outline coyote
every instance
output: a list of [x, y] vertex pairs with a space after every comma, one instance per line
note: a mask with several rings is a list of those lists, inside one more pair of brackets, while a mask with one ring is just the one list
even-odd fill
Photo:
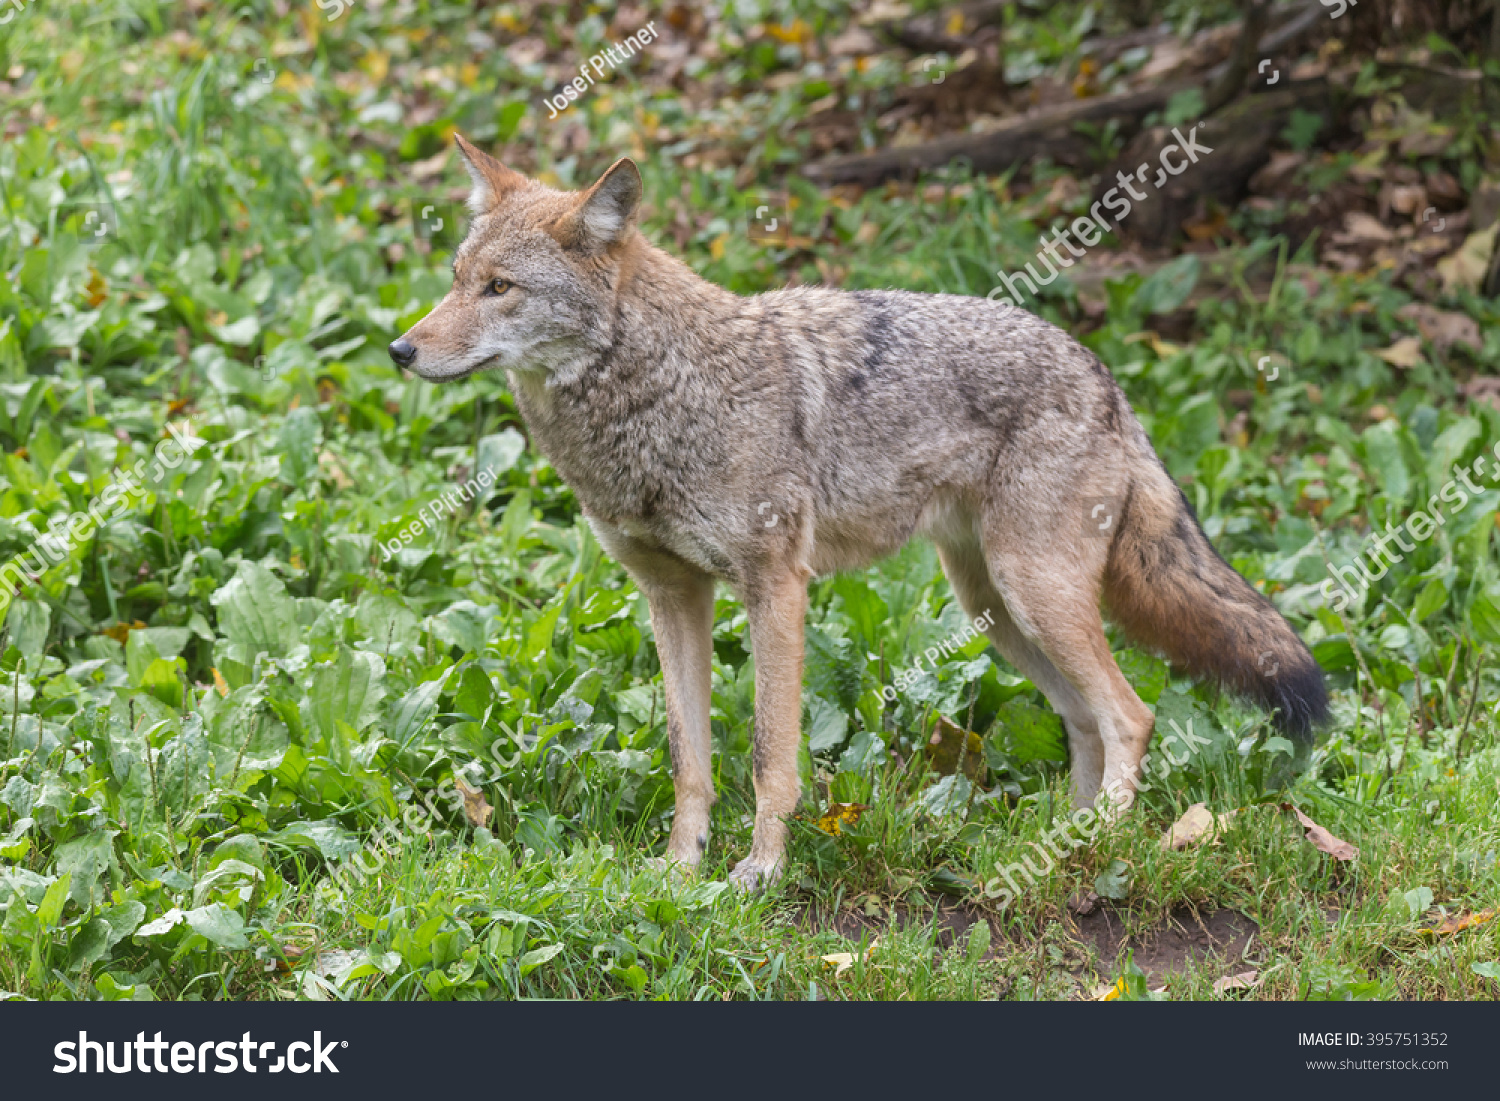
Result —
[[730, 876], [743, 889], [763, 887], [783, 870], [786, 821], [797, 805], [804, 619], [810, 577], [866, 567], [920, 534], [933, 540], [958, 600], [1003, 655], [1047, 696], [1068, 729], [1074, 805], [1113, 814], [1128, 808], [1155, 720], [1115, 665], [1101, 621], [1101, 601], [1130, 638], [1272, 710], [1279, 729], [1305, 740], [1328, 713], [1321, 670], [1288, 622], [1215, 552], [1104, 364], [1065, 332], [1027, 312], [975, 297], [801, 286], [743, 298], [712, 284], [647, 242], [635, 226], [644, 188], [635, 164], [621, 158], [583, 193], [558, 192], [510, 169], [458, 137], [471, 181], [472, 224], [455, 257], [452, 290], [388, 350], [395, 363], [437, 383], [501, 367], [535, 443], [570, 485], [599, 539], [646, 595], [663, 673], [676, 805], [667, 858], [694, 869], [707, 846], [712, 802], [710, 691], [715, 581], [725, 582], [745, 603], [755, 667], [753, 764], [756, 810], [751, 849]]

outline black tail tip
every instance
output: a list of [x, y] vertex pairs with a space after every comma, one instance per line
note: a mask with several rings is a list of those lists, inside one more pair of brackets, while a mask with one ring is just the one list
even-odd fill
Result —
[[1317, 729], [1327, 724], [1330, 716], [1328, 698], [1322, 670], [1309, 654], [1307, 660], [1290, 669], [1279, 670], [1263, 680], [1266, 706], [1275, 712], [1273, 723], [1277, 730], [1298, 742], [1311, 744]]

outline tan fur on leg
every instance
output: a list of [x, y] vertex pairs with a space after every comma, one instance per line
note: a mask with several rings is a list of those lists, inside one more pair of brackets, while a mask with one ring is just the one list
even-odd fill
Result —
[[[1125, 810], [1133, 802], [1140, 764], [1148, 748], [1155, 719], [1123, 677], [1108, 646], [1100, 613], [1100, 597], [1107, 545], [1103, 540], [1053, 538], [1047, 556], [1038, 556], [1016, 524], [987, 524], [986, 550], [992, 576], [1018, 629], [1041, 651], [1078, 694], [1092, 716], [1103, 753], [1103, 768], [1090, 792], [1075, 777], [1074, 800], [1081, 805], [1093, 805], [1100, 791], [1106, 793], [1113, 809]], [[1052, 531], [1065, 531], [1059, 523]]]
[[757, 805], [751, 853], [735, 867], [730, 880], [742, 889], [755, 890], [775, 879], [783, 869], [787, 818], [794, 812], [801, 791], [797, 765], [800, 734], [804, 618], [807, 604], [806, 575], [791, 567], [749, 588], [746, 601], [756, 676], [753, 761]]
[[663, 676], [676, 805], [667, 858], [690, 869], [697, 868], [708, 843], [711, 808], [715, 800], [711, 759], [711, 730], [710, 726], [714, 585], [712, 577], [674, 557], [644, 548], [598, 524], [601, 540], [628, 570], [647, 599]]
[[1106, 755], [1094, 715], [1080, 694], [1034, 642], [1027, 639], [1016, 624], [991, 578], [979, 543], [964, 541], [939, 544], [939, 554], [943, 569], [966, 612], [975, 619], [985, 615], [991, 623], [985, 632], [998, 651], [1044, 693], [1063, 720], [1068, 733], [1071, 759], [1071, 792], [1075, 808], [1091, 806], [1102, 781]]

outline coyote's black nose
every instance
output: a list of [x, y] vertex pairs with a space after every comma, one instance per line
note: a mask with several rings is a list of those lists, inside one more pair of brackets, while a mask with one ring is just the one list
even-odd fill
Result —
[[407, 367], [413, 362], [417, 354], [417, 349], [403, 337], [389, 344], [388, 351], [391, 359], [400, 367]]

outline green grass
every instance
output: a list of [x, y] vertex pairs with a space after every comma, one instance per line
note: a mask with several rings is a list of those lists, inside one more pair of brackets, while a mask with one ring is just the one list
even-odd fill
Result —
[[[642, 599], [595, 542], [554, 470], [528, 447], [502, 378], [438, 387], [398, 376], [382, 348], [444, 293], [448, 256], [413, 241], [408, 205], [462, 193], [459, 166], [419, 184], [416, 163], [442, 150], [453, 125], [558, 184], [584, 183], [622, 152], [641, 159], [650, 207], [644, 228], [712, 279], [745, 294], [794, 280], [980, 294], [1026, 257], [1053, 210], [1017, 182], [950, 176], [941, 185], [826, 196], [795, 180], [797, 249], [761, 248], [741, 232], [743, 201], [802, 159], [800, 119], [821, 78], [771, 92], [756, 82], [801, 68], [798, 50], [742, 27], [710, 79], [743, 89], [700, 111], [629, 71], [567, 114], [586, 140], [568, 149], [526, 98], [549, 87], [542, 70], [466, 44], [466, 5], [356, 6], [332, 25], [317, 11], [249, 4], [239, 21], [178, 4], [34, 2], [0, 40], [0, 72], [12, 73], [0, 178], [0, 562], [31, 548], [52, 519], [80, 509], [185, 419], [204, 444], [103, 529], [78, 542], [7, 610], [0, 664], [0, 991], [24, 998], [1085, 998], [1130, 970], [1080, 941], [1067, 900], [1094, 889], [1128, 931], [1157, 931], [1169, 915], [1236, 910], [1259, 925], [1245, 960], [1208, 961], [1125, 988], [1212, 999], [1214, 978], [1255, 967], [1263, 984], [1242, 997], [1494, 997], [1495, 924], [1437, 937], [1420, 932], [1443, 917], [1500, 905], [1495, 653], [1500, 637], [1494, 482], [1340, 616], [1321, 605], [1326, 557], [1341, 565], [1500, 438], [1500, 413], [1457, 398], [1457, 382], [1500, 365], [1500, 310], [1469, 294], [1445, 303], [1480, 323], [1484, 349], [1439, 351], [1400, 371], [1373, 354], [1414, 329], [1395, 312], [1411, 298], [1385, 277], [1327, 275], [1271, 237], [1109, 286], [1105, 314], [1090, 321], [1065, 289], [1041, 306], [1109, 362], [1221, 552], [1283, 608], [1328, 671], [1336, 721], [1301, 758], [1257, 716], [1115, 642], [1144, 699], [1202, 742], [1122, 823], [1102, 830], [1002, 907], [999, 876], [1066, 813], [1066, 740], [1045, 699], [979, 641], [886, 706], [879, 689], [960, 619], [930, 547], [914, 546], [872, 572], [815, 581], [807, 633], [805, 820], [795, 824], [788, 877], [769, 897], [737, 898], [723, 877], [749, 845], [752, 669], [740, 604], [721, 592], [714, 634], [715, 833], [701, 876], [685, 883], [652, 867], [671, 825], [661, 679]], [[493, 496], [437, 521], [389, 563], [381, 549], [431, 501], [489, 465], [500, 474]], [[939, 714], [976, 733], [984, 783], [933, 774], [924, 749]], [[501, 42], [528, 30], [556, 48], [573, 30], [566, 11], [503, 5], [482, 18]], [[1072, 15], [1015, 31], [1016, 56], [1057, 65], [1087, 29]], [[1165, 829], [1193, 802], [1238, 813], [1217, 841], [1164, 852]], [[1286, 801], [1360, 850], [1338, 863], [1305, 840]], [[461, 770], [494, 810], [476, 830], [443, 786]], [[904, 73], [879, 64], [848, 79], [875, 112]], [[119, 232], [92, 243], [77, 203], [116, 210]], [[812, 824], [833, 801], [868, 807], [835, 837]], [[380, 835], [389, 851], [367, 875], [333, 874]], [[1266, 353], [1285, 357], [1281, 380], [1257, 388], [1255, 364]], [[393, 121], [383, 102], [440, 111], [419, 126]], [[789, 13], [836, 28], [847, 13], [804, 4]], [[1172, 316], [1189, 337], [1142, 338]], [[275, 84], [255, 79], [258, 57], [275, 65]], [[853, 953], [842, 974], [822, 956]]]

